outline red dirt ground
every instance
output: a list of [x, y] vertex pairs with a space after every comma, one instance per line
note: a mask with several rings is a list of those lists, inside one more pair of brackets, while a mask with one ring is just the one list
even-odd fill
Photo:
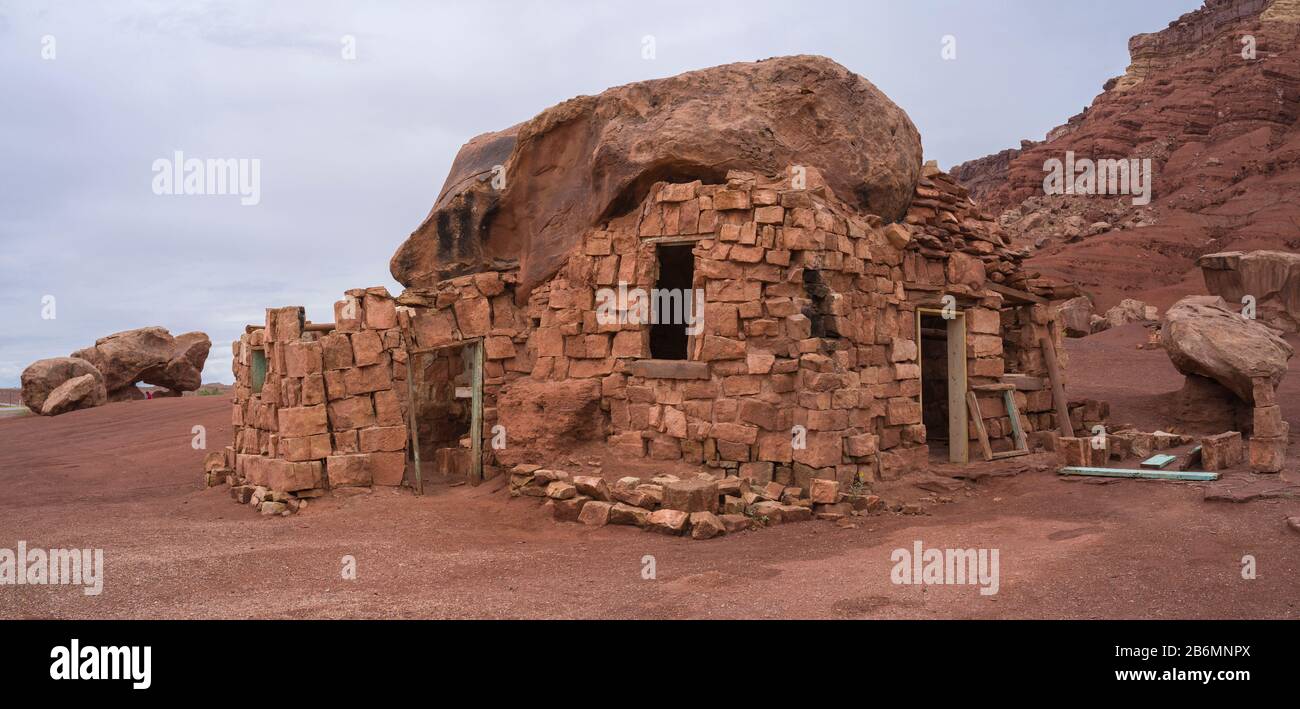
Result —
[[[926, 516], [882, 515], [857, 519], [857, 529], [841, 529], [828, 522], [807, 522], [705, 541], [663, 537], [620, 526], [595, 529], [547, 520], [533, 499], [509, 499], [497, 482], [478, 487], [439, 487], [423, 498], [393, 488], [351, 498], [316, 501], [293, 518], [263, 518], [231, 501], [225, 488], [202, 489], [201, 452], [190, 447], [193, 425], [204, 425], [211, 449], [225, 445], [230, 435], [228, 402], [217, 396], [119, 403], [51, 418], [0, 419], [0, 548], [102, 547], [106, 564], [104, 594], [89, 598], [73, 587], [0, 586], [0, 618], [518, 618], [1300, 618], [1300, 536], [1286, 527], [1284, 517], [1300, 514], [1300, 499], [1264, 500], [1241, 504], [1203, 501], [1199, 485], [1134, 481], [1094, 484], [1058, 480], [1047, 456], [982, 466], [989, 471], [1026, 470], [1017, 476], [990, 477], [952, 494], [952, 504], [929, 503]], [[1070, 342], [1070, 395], [1110, 399], [1114, 418], [1152, 429], [1160, 425], [1159, 397], [1182, 383], [1162, 351], [1135, 350], [1143, 333], [1128, 328]], [[890, 583], [891, 552], [916, 540], [928, 547], [980, 547], [1000, 549], [1000, 592], [982, 597], [975, 586], [901, 586]], [[1300, 381], [1293, 375], [1281, 394], [1294, 429], [1300, 430]], [[340, 575], [344, 555], [356, 557], [358, 578], [349, 582]], [[1257, 561], [1257, 579], [1242, 579], [1242, 556], [1250, 554]], [[655, 556], [657, 579], [642, 579], [642, 558]], [[1296, 483], [1295, 466], [1281, 478]], [[911, 484], [885, 491], [887, 500]]]

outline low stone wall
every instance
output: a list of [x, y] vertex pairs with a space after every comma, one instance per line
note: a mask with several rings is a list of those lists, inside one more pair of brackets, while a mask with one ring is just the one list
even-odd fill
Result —
[[[225, 458], [234, 497], [246, 502], [260, 489], [284, 496], [311, 498], [330, 488], [403, 484], [408, 444], [406, 367], [407, 353], [395, 302], [384, 287], [350, 290], [336, 306], [336, 323], [331, 331], [320, 331], [307, 326], [301, 306], [268, 309], [265, 327], [254, 329], [233, 343], [235, 384], [232, 423], [235, 429], [233, 445], [226, 449]], [[266, 371], [260, 389], [254, 389], [254, 368]]]

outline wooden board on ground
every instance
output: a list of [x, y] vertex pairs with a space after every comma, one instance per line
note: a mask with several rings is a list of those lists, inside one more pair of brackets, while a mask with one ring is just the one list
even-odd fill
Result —
[[1072, 475], [1096, 477], [1110, 477], [1144, 479], [1194, 481], [1214, 481], [1219, 479], [1219, 474], [1211, 472], [1181, 472], [1150, 470], [1087, 467], [1079, 466], [1065, 466], [1057, 472], [1061, 475]]

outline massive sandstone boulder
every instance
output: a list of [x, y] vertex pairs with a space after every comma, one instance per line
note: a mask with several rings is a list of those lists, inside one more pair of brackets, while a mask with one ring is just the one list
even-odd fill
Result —
[[1286, 332], [1300, 332], [1300, 254], [1264, 250], [1248, 252], [1233, 251], [1210, 254], [1200, 257], [1196, 263], [1200, 267], [1208, 291], [1233, 303], [1241, 303], [1245, 295], [1255, 298], [1258, 319], [1270, 326]]
[[1294, 355], [1294, 349], [1271, 329], [1255, 320], [1245, 318], [1230, 309], [1222, 298], [1215, 296], [1189, 296], [1179, 301], [1168, 310], [1162, 323], [1162, 341], [1175, 367], [1184, 375], [1206, 377], [1214, 380], [1231, 391], [1243, 402], [1253, 402], [1252, 378], [1266, 377], [1276, 386], [1287, 372], [1287, 360]]
[[[78, 378], [89, 376], [94, 384], [71, 404], [67, 400], [72, 392], [66, 391], [60, 395], [59, 413], [69, 410], [100, 405], [106, 401], [106, 390], [103, 376], [89, 361], [75, 357], [60, 357], [39, 360], [28, 366], [20, 375], [22, 403], [35, 413], [43, 413], [48, 398], [65, 383]], [[77, 392], [86, 388], [86, 384], [78, 384]]]
[[48, 394], [41, 408], [40, 413], [47, 416], [57, 415], [69, 411], [102, 405], [106, 400], [106, 392], [101, 377], [96, 374], [87, 373], [67, 380]]
[[596, 96], [580, 96], [546, 110], [524, 124], [475, 138], [460, 151], [431, 213], [394, 255], [389, 266], [395, 279], [409, 287], [427, 287], [447, 277], [488, 269], [500, 261], [519, 260], [521, 274], [518, 298], [554, 273], [592, 226], [634, 208], [657, 181], [722, 183], [728, 169], [748, 170], [763, 174], [788, 174], [796, 165], [816, 168], [839, 199], [894, 222], [904, 215], [920, 176], [922, 151], [919, 134], [907, 115], [866, 79], [821, 56], [795, 56], [727, 65], [609, 89]]
[[72, 356], [86, 360], [103, 374], [105, 385], [111, 397], [116, 400], [139, 397], [121, 395], [119, 391], [140, 382], [177, 391], [196, 391], [201, 384], [201, 375], [211, 344], [207, 335], [201, 332], [192, 332], [173, 337], [166, 328], [158, 327], [147, 327], [117, 333], [97, 340], [94, 346], [74, 352]]

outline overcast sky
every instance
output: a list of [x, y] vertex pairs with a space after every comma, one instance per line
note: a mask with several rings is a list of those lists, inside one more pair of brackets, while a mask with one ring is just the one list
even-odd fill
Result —
[[[214, 342], [204, 381], [231, 381], [229, 343], [273, 306], [305, 304], [309, 320], [328, 321], [343, 289], [381, 284], [398, 294], [387, 260], [430, 208], [458, 146], [476, 134], [509, 126], [567, 98], [625, 83], [731, 62], [802, 53], [826, 55], [868, 78], [907, 111], [922, 133], [926, 156], [946, 167], [1042, 136], [1089, 103], [1106, 79], [1124, 72], [1130, 35], [1157, 30], [1200, 3], [1194, 0], [1095, 0], [1084, 2], [945, 0], [674, 2], [275, 2], [44, 2], [5, 0], [0, 9], [0, 386], [16, 386], [23, 367], [39, 358], [64, 355], [112, 332], [150, 325], [207, 332]], [[260, 203], [245, 207], [237, 196], [158, 196], [153, 163], [180, 150], [187, 157], [260, 159]], [[955, 37], [956, 60], [941, 58], [945, 34]], [[42, 318], [44, 296], [54, 296], [54, 319]], [[654, 58], [643, 58], [646, 36], [654, 37]]]

